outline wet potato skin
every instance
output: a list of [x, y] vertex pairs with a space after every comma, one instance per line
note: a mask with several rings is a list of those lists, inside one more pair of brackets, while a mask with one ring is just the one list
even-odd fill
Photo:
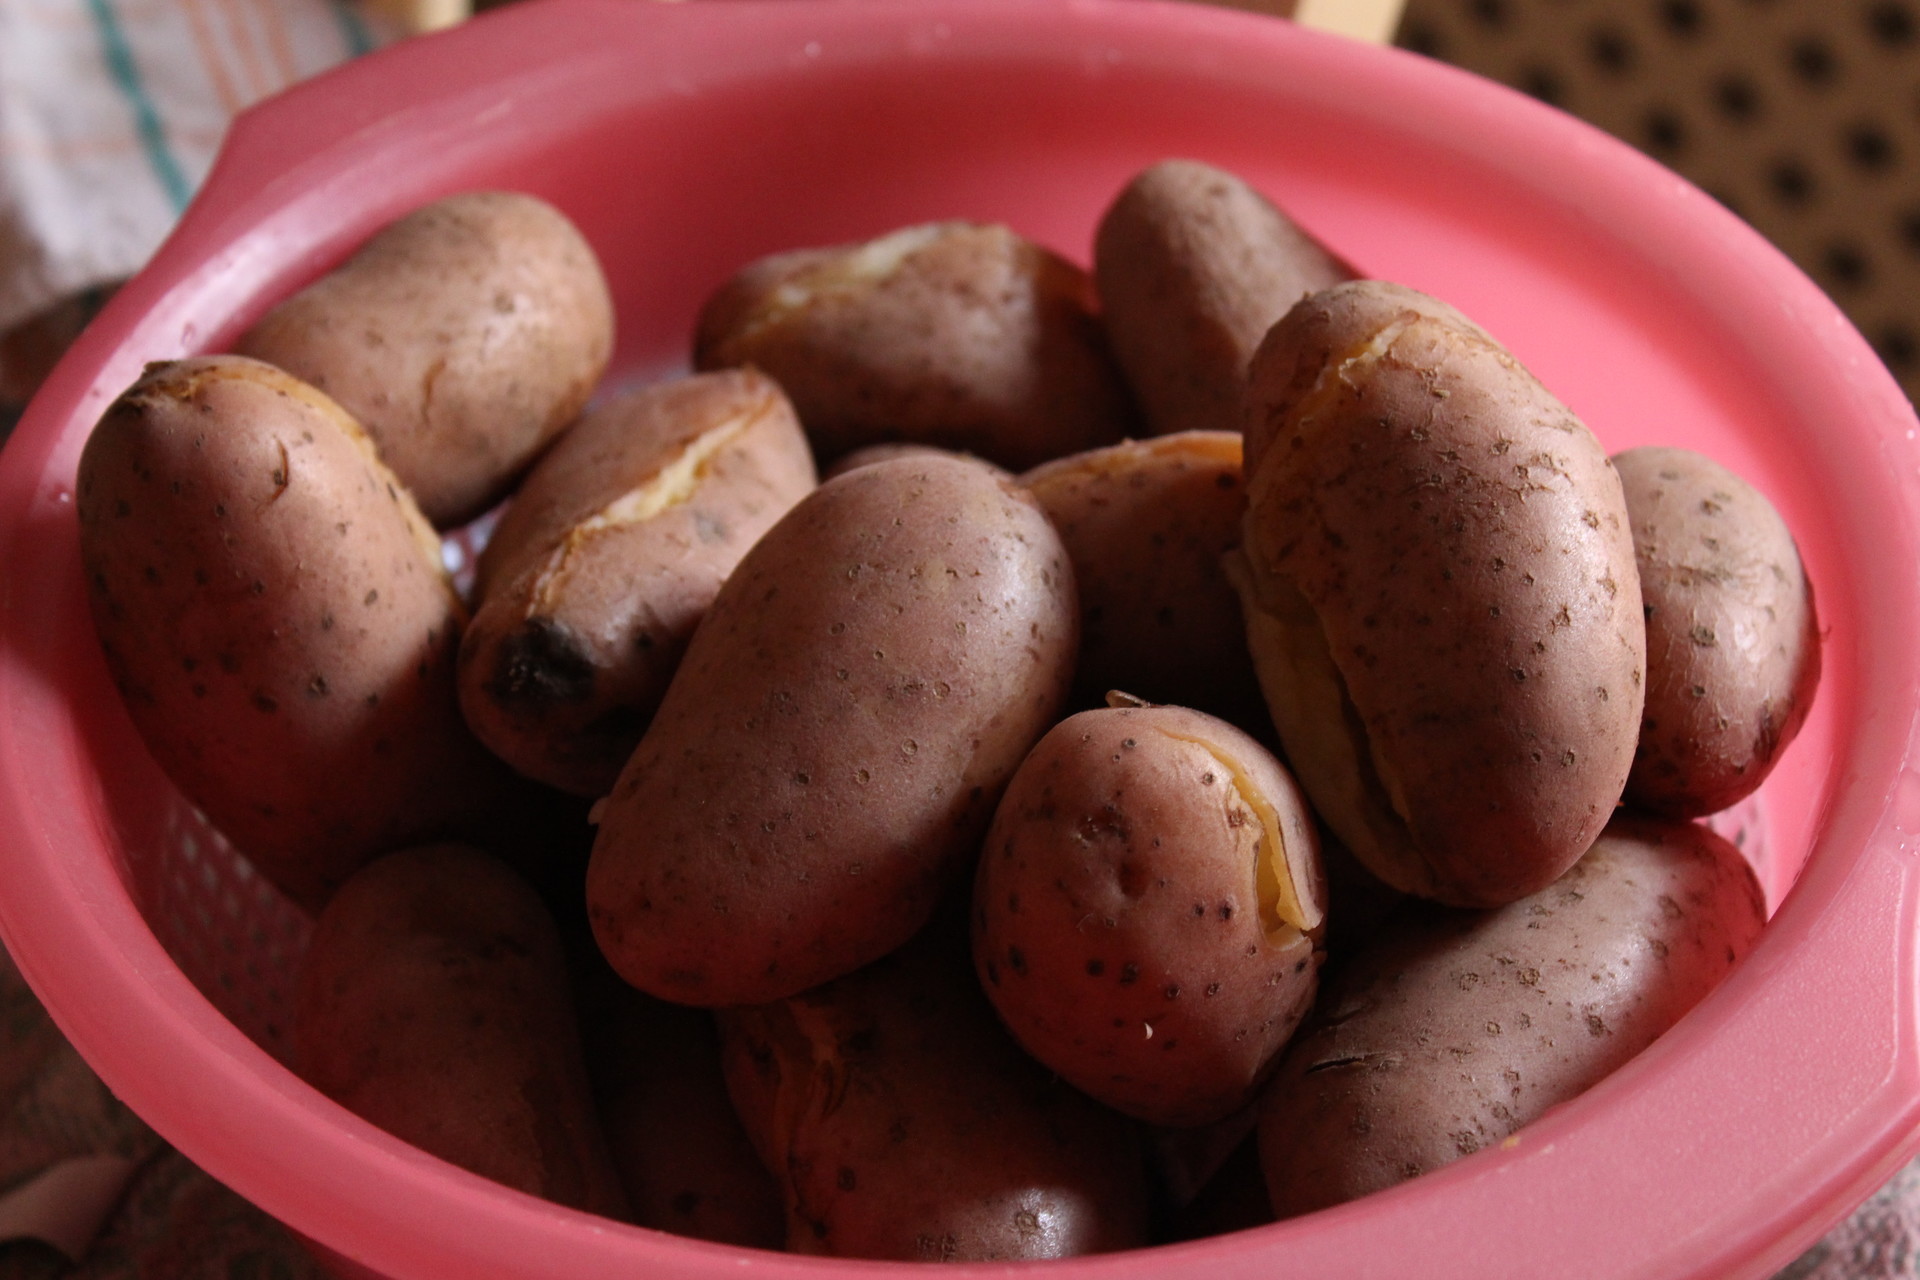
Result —
[[871, 242], [781, 253], [749, 265], [719, 288], [703, 307], [698, 323], [693, 362], [701, 370], [751, 363], [776, 379], [789, 394], [823, 465], [865, 444], [900, 441], [929, 444], [973, 454], [1014, 470], [1132, 435], [1138, 419], [1093, 312], [1091, 279], [1079, 267], [1003, 227], [953, 222], [907, 228]]
[[1249, 358], [1272, 325], [1301, 297], [1353, 278], [1355, 273], [1256, 191], [1230, 173], [1194, 160], [1167, 160], [1136, 175], [1105, 213], [1096, 233], [1093, 268], [1103, 321], [1113, 348], [1154, 434], [1204, 430], [1238, 430], [1239, 401]]
[[438, 844], [376, 859], [348, 882], [321, 913], [299, 974], [293, 1009], [294, 1060], [299, 1074], [322, 1093], [392, 1134], [463, 1168], [557, 1203], [624, 1220], [628, 1210], [595, 1117], [558, 932], [536, 894], [495, 859], [463, 846]]
[[1147, 1201], [1142, 1154], [1131, 1122], [1091, 1103], [1023, 1054], [996, 1022], [968, 968], [964, 919], [937, 921], [901, 950], [834, 982], [770, 1005], [720, 1011], [726, 1069], [735, 1104], [766, 1163], [786, 1189], [789, 1250], [842, 1257], [951, 1261], [1061, 1257], [1135, 1247], [1146, 1243]]
[[1059, 531], [1074, 564], [1080, 594], [1083, 638], [1071, 704], [1077, 708], [1102, 706], [1109, 691], [1120, 690], [1151, 702], [1192, 707], [1263, 732], [1267, 717], [1246, 640], [1239, 602], [1221, 563], [1224, 554], [1239, 543], [1245, 496], [1241, 475], [1241, 442], [1237, 432], [1186, 432], [1113, 445], [1044, 463], [1020, 476]]
[[353, 869], [378, 852], [478, 824], [516, 790], [461, 722], [452, 680], [463, 611], [441, 566], [438, 540], [350, 418], [322, 394], [271, 367], [242, 357], [216, 356], [154, 365], [110, 407], [86, 444], [77, 476], [81, 543], [97, 633], [134, 722], [163, 770], [263, 872], [298, 902], [315, 909]]
[[1287, 754], [1322, 817], [1372, 872], [1398, 889], [1461, 905], [1497, 905], [1542, 889], [1585, 851], [1618, 802], [1635, 747], [1643, 694], [1645, 635], [1630, 532], [1619, 482], [1593, 435], [1506, 352], [1452, 308], [1401, 286], [1364, 282], [1338, 286], [1301, 302], [1273, 329], [1254, 358], [1245, 416], [1249, 498], [1239, 582], [1256, 665]]
[[327, 392], [361, 422], [437, 528], [463, 524], [492, 506], [545, 445], [578, 415], [606, 367], [612, 351], [613, 313], [610, 293], [591, 248], [561, 212], [534, 197], [510, 192], [476, 192], [448, 197], [401, 218], [378, 233], [343, 265], [272, 309], [237, 341], [236, 351], [275, 364]]
[[629, 983], [676, 1002], [716, 1006], [776, 1000], [851, 970], [900, 944], [925, 922], [941, 892], [965, 873], [1008, 776], [1059, 711], [1078, 639], [1071, 567], [1054, 531], [1031, 498], [986, 467], [958, 459], [928, 458], [876, 463], [820, 486], [761, 540], [730, 577], [693, 640], [652, 726], [604, 804], [587, 883], [588, 907], [602, 952]]
[[1049, 731], [1021, 766], [996, 813], [975, 880], [975, 970], [1005, 1025], [1030, 1053], [1090, 1096], [1139, 1119], [1162, 1125], [1207, 1125], [1246, 1105], [1312, 1002], [1321, 958], [1316, 940], [1324, 917], [1319, 853], [1304, 798], [1276, 760], [1249, 736], [1215, 718], [1178, 707], [1104, 709], [1080, 713]]
[[1328, 967], [1315, 1016], [1295, 1039], [1265, 1092], [1259, 1131], [1262, 1159], [1275, 1213], [1283, 1219], [1376, 1192], [1503, 1140], [1549, 1108], [1576, 1096], [1637, 1054], [1703, 998], [1750, 948], [1765, 920], [1760, 888], [1740, 851], [1702, 826], [1622, 815], [1559, 882], [1495, 911], [1468, 911], [1409, 900], [1365, 950]]
[[1616, 455], [1634, 534], [1648, 632], [1648, 685], [1640, 742], [1625, 793], [1630, 805], [1679, 817], [1701, 816], [1730, 807], [1757, 789], [1800, 729], [1814, 698], [1821, 669], [1819, 625], [1812, 592], [1789, 529], [1765, 497], [1718, 463], [1686, 449], [1648, 446]]
[[489, 542], [480, 564], [481, 600], [461, 645], [460, 692], [463, 712], [480, 738], [523, 774], [577, 795], [598, 797], [609, 791], [664, 694], [689, 638], [726, 576], [754, 542], [815, 485], [813, 463], [797, 419], [775, 383], [754, 371], [730, 371], [680, 379], [628, 393], [599, 406], [563, 436], [528, 476]]

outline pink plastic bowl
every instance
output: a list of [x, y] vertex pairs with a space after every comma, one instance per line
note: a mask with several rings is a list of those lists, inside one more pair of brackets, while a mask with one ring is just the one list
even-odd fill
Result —
[[115, 700], [87, 620], [70, 493], [79, 449], [98, 413], [148, 360], [218, 349], [269, 302], [316, 275], [394, 214], [459, 188], [517, 187], [557, 201], [597, 244], [619, 296], [623, 380], [680, 364], [698, 300], [741, 262], [780, 247], [845, 240], [935, 218], [1000, 219], [1084, 261], [1096, 217], [1129, 175], [1163, 156], [1196, 156], [1245, 174], [1366, 271], [1442, 295], [1504, 339], [1614, 448], [1665, 441], [1708, 451], [1768, 491], [1799, 534], [1828, 631], [1826, 678], [1814, 716], [1765, 794], [1775, 916], [1758, 948], [1704, 1005], [1629, 1067], [1511, 1141], [1395, 1191], [1324, 1214], [1195, 1244], [1055, 1265], [1057, 1277], [1756, 1277], [1785, 1262], [1894, 1172], [1915, 1148], [1920, 1099], [1915, 972], [1920, 776], [1912, 769], [1920, 679], [1920, 451], [1911, 409], [1860, 338], [1807, 279], [1714, 202], [1626, 148], [1527, 99], [1428, 62], [1205, 6], [1084, 0], [793, 0], [681, 6], [553, 0], [378, 54], [286, 95], [244, 118], [179, 232], [60, 365], [0, 460], [0, 554], [6, 566], [0, 663], [0, 922], [20, 964], [65, 1031], [117, 1093], [204, 1168], [339, 1257], [397, 1278], [904, 1274], [903, 1270], [710, 1247], [564, 1211], [464, 1174], [365, 1125], [305, 1087], [276, 1060], [281, 993], [304, 923], [234, 861], [155, 772]]

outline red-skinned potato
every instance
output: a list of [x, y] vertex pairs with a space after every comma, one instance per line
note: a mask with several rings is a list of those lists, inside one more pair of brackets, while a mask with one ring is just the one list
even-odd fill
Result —
[[1245, 499], [1237, 432], [1190, 432], [1109, 446], [1045, 463], [1021, 476], [1061, 534], [1073, 563], [1081, 601], [1082, 643], [1071, 705], [1082, 708], [1102, 706], [1109, 691], [1120, 690], [1144, 700], [1205, 710], [1241, 725], [1265, 725], [1267, 718], [1246, 641], [1240, 606], [1221, 563], [1224, 554], [1239, 543]]
[[1238, 429], [1239, 401], [1249, 358], [1271, 326], [1301, 297], [1352, 278], [1356, 274], [1266, 199], [1234, 175], [1198, 161], [1168, 159], [1136, 175], [1103, 216], [1095, 237], [1093, 269], [1104, 323], [1114, 351], [1154, 433]]
[[559, 934], [536, 894], [496, 859], [460, 845], [438, 845], [392, 853], [364, 867], [337, 893], [319, 917], [298, 977], [292, 1023], [295, 1069], [316, 1089], [387, 1132], [477, 1174], [570, 1207], [624, 1219], [627, 1205], [604, 1146], [587, 1081]]
[[81, 455], [77, 504], [93, 614], [110, 669], [141, 734], [163, 770], [266, 875], [301, 904], [315, 909], [350, 872], [378, 852], [482, 825], [519, 792], [510, 774], [479, 747], [460, 718], [454, 687], [454, 659], [465, 615], [441, 564], [439, 541], [351, 417], [325, 395], [270, 366], [241, 357], [217, 356], [155, 364], [107, 410]]
[[721, 1011], [727, 1073], [737, 1107], [767, 1166], [783, 1181], [790, 1251], [846, 1257], [934, 1261], [1037, 1259], [1129, 1248], [1146, 1242], [1147, 1199], [1137, 1134], [1125, 1119], [1090, 1103], [1022, 1054], [995, 1021], [967, 967], [964, 928], [938, 922], [900, 951], [837, 981], [771, 1005]]
[[754, 371], [732, 371], [673, 380], [620, 396], [599, 406], [564, 436], [532, 471], [501, 519], [480, 561], [481, 600], [461, 644], [459, 686], [462, 709], [476, 734], [520, 773], [577, 795], [598, 797], [610, 790], [662, 697], [693, 630], [741, 555], [815, 484], [812, 459], [792, 408], [773, 381]]
[[777, 379], [791, 398], [823, 463], [864, 445], [890, 441], [926, 443], [972, 454], [1015, 470], [1124, 437], [1138, 420], [1093, 311], [1092, 281], [1078, 266], [1000, 226], [948, 222], [909, 227], [865, 243], [786, 252], [752, 263], [720, 287], [702, 308], [695, 343], [694, 366], [703, 370], [750, 363]]
[[1031, 497], [985, 465], [931, 456], [880, 463], [839, 476], [804, 499], [742, 559], [699, 627], [657, 716], [602, 808], [586, 889], [593, 930], [608, 961], [633, 985], [674, 1002], [718, 1006], [776, 1000], [850, 971], [899, 945], [925, 922], [942, 892], [964, 874], [1008, 777], [1055, 716], [1065, 696], [1078, 635], [1072, 570], [1055, 532]]
[[1254, 740], [1224, 721], [1179, 707], [1125, 707], [1083, 712], [1060, 723], [1036, 745], [1010, 783], [989, 833], [974, 886], [975, 967], [1000, 1018], [1027, 1051], [1090, 1096], [1137, 1118], [1161, 1125], [1209, 1125], [1246, 1105], [1312, 1002], [1320, 959], [1316, 940], [1325, 917], [1319, 852], [1306, 802], [1280, 764]]
[[1727, 808], [1757, 790], [1799, 730], [1813, 701], [1820, 674], [1820, 635], [1813, 594], [1789, 529], [1766, 498], [1734, 474], [1702, 455], [1680, 448], [1646, 447], [1616, 455], [1634, 535], [1647, 627], [1648, 681], [1639, 747], [1625, 790], [1628, 804], [1675, 817], [1701, 816]]
[[1255, 664], [1287, 756], [1320, 815], [1370, 871], [1397, 889], [1457, 905], [1499, 906], [1549, 885], [1590, 846], [1619, 800], [1639, 733], [1646, 640], [1631, 535], [1619, 480], [1593, 435], [1505, 350], [1451, 307], [1404, 287], [1369, 281], [1340, 285], [1302, 301], [1271, 331], [1252, 361], [1245, 415], [1248, 497], [1241, 557], [1234, 563]]
[[491, 506], [551, 439], [578, 416], [611, 355], [614, 316], [608, 287], [590, 247], [562, 213], [537, 198], [507, 191], [452, 195], [405, 216], [380, 231], [340, 267], [275, 307], [238, 340], [236, 351], [276, 365], [329, 393], [366, 427], [387, 463], [415, 493], [425, 514], [440, 528], [465, 523]]
[[1748, 950], [1765, 922], [1761, 891], [1740, 851], [1704, 827], [1675, 821], [1622, 816], [1613, 821], [1585, 857], [1549, 888], [1494, 911], [1468, 911], [1409, 900], [1366, 949], [1329, 967], [1314, 1018], [1289, 1047], [1265, 1094], [1258, 1136], [1272, 1205], [1283, 1219], [1390, 1187], [1506, 1138], [1549, 1108], [1577, 1096], [1646, 1047], [1703, 998]]

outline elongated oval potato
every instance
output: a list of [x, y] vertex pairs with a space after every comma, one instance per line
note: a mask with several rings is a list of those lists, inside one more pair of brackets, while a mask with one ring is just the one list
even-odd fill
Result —
[[113, 676], [148, 747], [177, 786], [287, 894], [313, 909], [355, 868], [376, 853], [479, 822], [513, 791], [511, 776], [478, 745], [459, 716], [453, 663], [465, 614], [441, 565], [439, 541], [353, 420], [325, 395], [270, 366], [240, 357], [216, 356], [154, 365], [110, 407], [85, 446], [77, 477], [81, 543], [96, 626]]
[[891, 441], [927, 443], [976, 455], [1015, 470], [1124, 437], [1138, 420], [1093, 312], [1091, 280], [1083, 270], [1004, 227], [947, 222], [905, 228], [868, 243], [784, 252], [748, 265], [706, 302], [698, 322], [693, 363], [702, 370], [748, 363], [776, 378], [791, 398], [823, 463], [862, 445]]
[[964, 872], [1009, 776], [1059, 711], [1078, 638], [1071, 567], [1055, 533], [1029, 495], [981, 464], [932, 456], [874, 464], [827, 482], [802, 501], [742, 559], [702, 622], [649, 730], [602, 808], [587, 883], [588, 908], [602, 952], [629, 983], [674, 1002], [719, 1006], [776, 1000], [850, 971], [899, 945], [925, 922], [941, 892]]
[[1761, 891], [1741, 853], [1703, 826], [1623, 815], [1558, 883], [1495, 911], [1465, 911], [1409, 901], [1368, 950], [1328, 967], [1315, 1017], [1290, 1046], [1266, 1093], [1258, 1132], [1273, 1209], [1283, 1219], [1381, 1190], [1505, 1139], [1549, 1108], [1576, 1096], [1640, 1052], [1710, 992], [1752, 944], [1765, 921]]
[[1155, 434], [1201, 430], [1239, 430], [1239, 405], [1249, 359], [1269, 329], [1302, 297], [1352, 278], [1355, 273], [1259, 193], [1231, 173], [1197, 161], [1176, 159], [1160, 162], [1133, 178], [1103, 216], [1095, 236], [1093, 269], [1104, 324], [1116, 356]]
[[277, 365], [328, 393], [365, 426], [389, 466], [415, 494], [424, 513], [440, 528], [464, 523], [493, 505], [546, 444], [579, 415], [611, 356], [614, 318], [609, 289], [590, 247], [563, 213], [535, 197], [506, 191], [449, 196], [401, 218], [374, 236], [346, 263], [272, 309], [237, 341], [236, 351]]
[[681, 379], [629, 393], [598, 407], [564, 436], [531, 472], [489, 541], [480, 565], [482, 599], [462, 642], [459, 685], [462, 708], [476, 735], [521, 773], [577, 795], [601, 796], [611, 788], [657, 706], [697, 623], [742, 554], [816, 483], [812, 459], [792, 409], [773, 381], [754, 371], [732, 371]]
[[1798, 732], [1812, 704], [1820, 673], [1820, 635], [1813, 594], [1789, 529], [1764, 496], [1719, 464], [1690, 450], [1647, 446], [1615, 456], [1633, 529], [1647, 627], [1648, 681], [1639, 747], [1625, 792], [1630, 805], [1678, 817], [1707, 815], [1731, 806], [1757, 789]]
[[1238, 577], [1251, 651], [1288, 759], [1326, 822], [1374, 874], [1400, 890], [1458, 905], [1499, 906], [1549, 885], [1589, 847], [1618, 802], [1633, 755], [1642, 705], [1645, 634], [1630, 531], [1620, 483], [1594, 436], [1505, 350], [1451, 307], [1401, 286], [1367, 281], [1337, 286], [1301, 302], [1271, 332], [1253, 359], [1245, 418], [1249, 497]]
[[1321, 958], [1316, 942], [1325, 916], [1319, 851], [1304, 797], [1276, 759], [1253, 739], [1224, 721], [1180, 707], [1095, 709], [1066, 719], [1042, 738], [1010, 783], [988, 835], [975, 882], [973, 939], [976, 970], [1002, 1022], [1029, 1053], [1095, 1099], [1155, 1125], [1213, 1124], [1248, 1103], [1312, 1002]]
[[588, 1085], [558, 932], [536, 894], [496, 859], [460, 845], [438, 845], [403, 851], [372, 862], [349, 881], [321, 913], [301, 967], [294, 1000], [293, 1033], [296, 1070], [315, 1088], [380, 1128], [467, 1170], [564, 1205], [618, 1218], [627, 1217], [626, 1202], [604, 1146]]
[[1109, 446], [1045, 463], [1021, 476], [1058, 529], [1074, 565], [1081, 603], [1082, 645], [1071, 705], [1082, 708], [1104, 706], [1106, 693], [1117, 689], [1148, 701], [1197, 708], [1242, 724], [1266, 720], [1238, 600], [1221, 563], [1225, 552], [1239, 544], [1245, 501], [1238, 432], [1189, 432]]
[[946, 1262], [1064, 1257], [1144, 1245], [1147, 1210], [1141, 1152], [1130, 1122], [1089, 1102], [1021, 1053], [994, 1020], [966, 963], [964, 930], [935, 925], [900, 951], [827, 985], [769, 1005], [720, 1011], [726, 1068], [735, 1103], [767, 1166], [783, 1182], [790, 1251], [833, 1256]]

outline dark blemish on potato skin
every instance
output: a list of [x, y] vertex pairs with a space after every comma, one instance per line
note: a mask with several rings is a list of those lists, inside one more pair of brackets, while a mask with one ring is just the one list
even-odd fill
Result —
[[1127, 963], [1122, 966], [1118, 980], [1120, 985], [1125, 986], [1131, 985], [1138, 980], [1138, 966], [1133, 963]]
[[1027, 976], [1028, 970], [1024, 953], [1016, 946], [1009, 946], [1007, 953], [1008, 964], [1015, 974], [1022, 977]]
[[1103, 959], [1095, 958], [1087, 961], [1085, 968], [1088, 975], [1094, 977], [1101, 977], [1106, 969]]
[[263, 713], [270, 714], [277, 712], [278, 708], [277, 700], [263, 692], [255, 692], [252, 701], [254, 706]]

